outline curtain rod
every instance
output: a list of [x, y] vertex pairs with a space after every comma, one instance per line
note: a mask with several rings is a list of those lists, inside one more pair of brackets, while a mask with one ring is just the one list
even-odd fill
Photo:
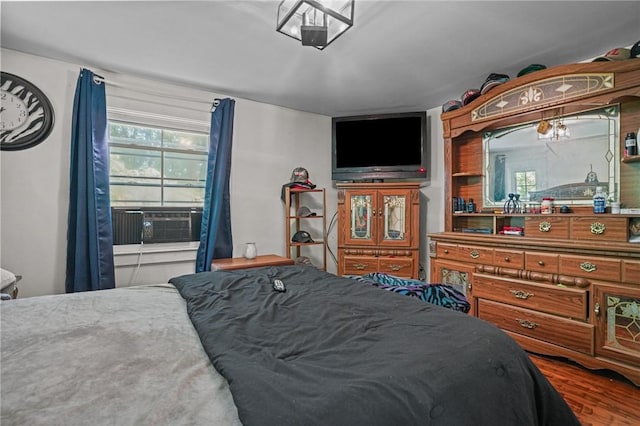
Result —
[[134, 86], [120, 83], [109, 80], [99, 76], [94, 75], [93, 79], [96, 84], [100, 84], [102, 83], [118, 87], [127, 89], [141, 93], [147, 94], [149, 95], [175, 99], [191, 102], [201, 103], [209, 105], [212, 105], [212, 111], [218, 106], [220, 102], [220, 98], [214, 98], [213, 102], [203, 100], [194, 98], [175, 95], [171, 95], [146, 89], [139, 89]]

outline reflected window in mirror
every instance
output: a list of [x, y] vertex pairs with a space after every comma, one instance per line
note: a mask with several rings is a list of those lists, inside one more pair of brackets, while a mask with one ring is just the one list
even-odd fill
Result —
[[486, 207], [502, 207], [510, 194], [519, 194], [522, 202], [539, 202], [548, 197], [554, 198], [557, 204], [591, 205], [596, 186], [603, 186], [608, 194], [618, 198], [619, 132], [619, 109], [616, 105], [577, 114], [543, 118], [539, 121], [488, 131], [483, 134], [483, 165], [484, 169], [483, 202]]

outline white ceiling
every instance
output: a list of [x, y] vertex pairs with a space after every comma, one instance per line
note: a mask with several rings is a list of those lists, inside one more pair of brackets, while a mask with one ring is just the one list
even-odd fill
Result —
[[630, 46], [640, 39], [640, 2], [602, 1], [512, 1], [486, 2], [388, 1], [356, 0], [353, 27], [323, 51], [308, 47], [275, 31], [278, 1], [239, 1], [113, 1], [109, 2], [1, 1], [1, 46], [6, 48], [115, 72], [142, 76], [210, 90], [221, 95], [243, 98], [331, 116], [421, 110], [437, 107], [449, 99], [458, 99], [466, 89], [479, 88], [490, 72], [505, 73], [515, 78], [519, 70], [534, 62], [551, 66], [580, 61], [602, 55], [612, 48]]

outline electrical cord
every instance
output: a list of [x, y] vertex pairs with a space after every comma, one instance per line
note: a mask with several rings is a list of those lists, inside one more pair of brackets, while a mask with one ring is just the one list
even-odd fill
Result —
[[137, 276], [141, 266], [141, 261], [143, 252], [142, 250], [144, 243], [144, 223], [143, 221], [143, 226], [141, 232], [141, 236], [139, 249], [138, 254], [138, 259], [136, 267], [133, 272], [127, 285], [127, 287], [131, 286]]
[[325, 241], [327, 241], [327, 249], [331, 257], [336, 265], [338, 264], [337, 259], [331, 248], [328, 243], [328, 237], [336, 223], [337, 213], [336, 211], [331, 219], [328, 226], [327, 231], [324, 237]]

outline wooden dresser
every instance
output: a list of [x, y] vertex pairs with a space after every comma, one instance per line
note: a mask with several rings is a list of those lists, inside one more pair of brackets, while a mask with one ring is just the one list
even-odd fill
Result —
[[[611, 178], [601, 184], [614, 191], [625, 207], [640, 207], [640, 156], [628, 157], [623, 156], [625, 134], [640, 130], [640, 58], [619, 62], [571, 64], [536, 72], [498, 86], [463, 108], [442, 114], [444, 132], [446, 180], [445, 232], [430, 235], [429, 252], [431, 281], [448, 283], [464, 292], [473, 304], [471, 314], [495, 324], [509, 334], [527, 350], [538, 353], [567, 357], [591, 369], [609, 369], [619, 372], [640, 387], [640, 243], [636, 228], [640, 228], [640, 214], [616, 214], [594, 214], [589, 201], [570, 203], [570, 213], [559, 213], [559, 203], [551, 214], [540, 214], [531, 200], [525, 199], [515, 211], [490, 202], [501, 189], [492, 187], [490, 183], [498, 181], [494, 159], [484, 143], [488, 135], [522, 123], [535, 124], [552, 116], [557, 124], [566, 116], [600, 108], [616, 107], [619, 115], [611, 133], [615, 147], [610, 151]], [[477, 206], [474, 212], [462, 211], [454, 201], [458, 198], [473, 199]], [[565, 161], [577, 161], [582, 153], [576, 152]], [[601, 78], [602, 85], [591, 84], [594, 78]], [[585, 193], [594, 189], [587, 184], [583, 184]], [[507, 166], [506, 180], [512, 179]], [[505, 234], [505, 230], [518, 232], [514, 235]], [[538, 173], [539, 182], [547, 178]]]

